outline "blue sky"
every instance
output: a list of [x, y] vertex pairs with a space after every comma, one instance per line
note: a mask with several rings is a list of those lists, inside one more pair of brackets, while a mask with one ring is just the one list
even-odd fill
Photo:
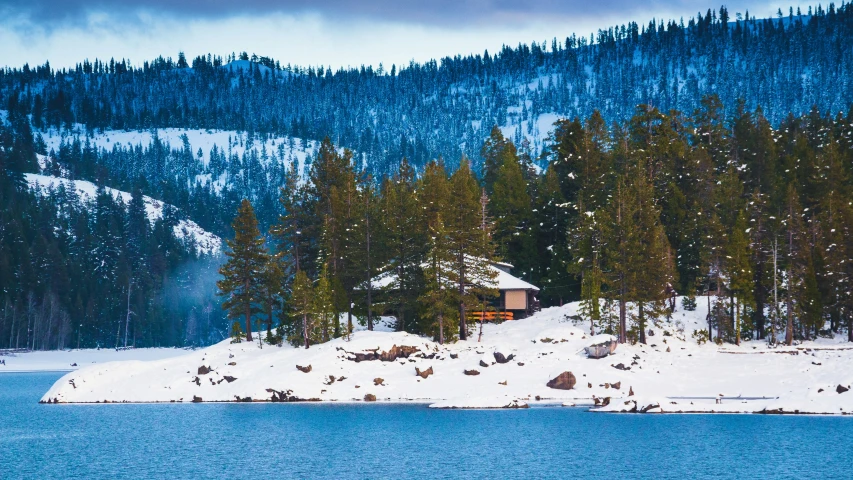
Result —
[[[689, 18], [710, 8], [719, 8], [720, 1], [659, 0], [648, 2], [624, 0], [528, 0], [377, 0], [373, 1], [243, 0], [0, 0], [0, 65], [42, 64], [47, 59], [55, 67], [71, 66], [85, 58], [129, 58], [135, 65], [159, 55], [175, 57], [182, 50], [189, 58], [202, 53], [226, 54], [243, 51], [271, 56], [285, 63], [304, 65], [350, 66], [403, 64], [445, 56], [498, 50], [502, 45], [548, 41], [556, 36], [560, 40], [574, 33], [586, 36], [600, 28], [635, 20], [644, 24], [653, 18]], [[740, 0], [726, 3], [731, 15], [748, 10], [751, 16], [772, 16], [780, 6], [786, 12], [789, 4], [767, 1]]]

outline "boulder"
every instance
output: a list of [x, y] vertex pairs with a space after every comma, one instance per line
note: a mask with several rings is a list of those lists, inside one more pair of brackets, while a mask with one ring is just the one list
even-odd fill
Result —
[[553, 379], [549, 381], [546, 385], [547, 387], [555, 389], [568, 390], [572, 389], [576, 383], [576, 379], [574, 375], [569, 371], [565, 371]]
[[400, 346], [394, 345], [391, 349], [386, 352], [382, 352], [379, 356], [381, 361], [393, 361], [399, 358], [407, 358], [411, 355], [419, 351], [418, 347], [410, 346]]
[[611, 384], [612, 388], [617, 389], [621, 389], [621, 382], [622, 381]]
[[836, 389], [836, 392], [839, 394], [846, 392], [850, 389], [841, 385], [838, 385]]
[[452, 353], [449, 355], [451, 359], [458, 359], [458, 354], [454, 354]]
[[375, 386], [377, 386], [381, 385], [384, 381], [384, 379], [379, 377], [378, 377], [373, 380]]
[[308, 365], [307, 367], [299, 366], [301, 365], [296, 365], [296, 368], [304, 373], [308, 373], [312, 371], [312, 365]]
[[626, 367], [623, 363], [620, 363], [612, 367], [614, 368], [625, 371], [630, 370], [630, 367]]
[[202, 397], [196, 396], [194, 394], [192, 401], [192, 403], [202, 403], [203, 401]]
[[493, 354], [496, 362], [500, 364], [504, 364], [509, 362], [510, 361], [514, 358], [514, 354], [510, 354], [508, 357], [499, 352], [494, 352]]
[[464, 374], [470, 376], [475, 376], [480, 374], [481, 373], [477, 370], [474, 369], [470, 370], [464, 370]]
[[596, 359], [603, 358], [611, 354], [615, 351], [617, 343], [615, 340], [605, 342], [601, 343], [592, 345], [585, 347], [585, 352], [588, 358]]
[[230, 362], [226, 365], [231, 366], [236, 366], [236, 362]]
[[629, 388], [629, 391], [628, 396], [634, 396], [634, 392], [631, 385]]
[[209, 374], [212, 370], [208, 367], [203, 365], [199, 367], [198, 368], [197, 374], [200, 375], [204, 375]]
[[480, 360], [479, 365], [482, 367], [487, 368], [489, 365], [482, 360]]
[[237, 380], [235, 377], [226, 375], [227, 376], [223, 376], [223, 380], [224, 379], [229, 383], [231, 383]]
[[433, 374], [433, 368], [431, 367], [425, 370], [421, 370], [417, 367], [415, 368], [416, 372], [416, 376], [417, 375], [424, 379]]
[[364, 399], [365, 402], [375, 402], [377, 398], [376, 397], [374, 394], [367, 393], [369, 394], [365, 394]]

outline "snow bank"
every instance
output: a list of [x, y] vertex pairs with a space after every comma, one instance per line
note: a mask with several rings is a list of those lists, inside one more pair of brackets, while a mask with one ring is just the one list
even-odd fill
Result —
[[73, 371], [94, 364], [101, 364], [109, 362], [135, 360], [146, 361], [164, 359], [186, 354], [188, 350], [176, 348], [153, 348], [118, 350], [106, 349], [94, 349], [37, 351], [21, 353], [10, 353], [0, 356], [0, 360], [4, 361], [5, 365], [0, 364], [0, 372]]
[[[763, 342], [744, 342], [741, 346], [708, 344], [698, 345], [689, 334], [704, 325], [703, 313], [677, 311], [671, 320], [651, 326], [647, 345], [619, 345], [613, 354], [601, 359], [586, 359], [584, 347], [611, 337], [589, 334], [589, 324], [579, 319], [576, 304], [546, 309], [527, 319], [485, 325], [482, 343], [477, 335], [451, 345], [440, 345], [424, 337], [393, 331], [356, 331], [350, 340], [339, 339], [307, 349], [288, 346], [259, 348], [257, 342], [236, 344], [224, 342], [174, 358], [152, 361], [97, 364], [65, 375], [44, 395], [43, 401], [84, 402], [298, 401], [303, 400], [348, 402], [370, 400], [390, 402], [429, 402], [436, 408], [491, 408], [531, 404], [598, 405], [596, 411], [690, 412], [845, 413], [853, 413], [853, 391], [837, 393], [838, 387], [847, 388], [853, 384], [853, 346], [838, 339], [827, 339], [784, 348], [770, 348]], [[545, 384], [564, 372], [571, 372], [577, 381], [572, 390], [551, 389]], [[431, 369], [432, 373], [424, 376], [416, 374]]]

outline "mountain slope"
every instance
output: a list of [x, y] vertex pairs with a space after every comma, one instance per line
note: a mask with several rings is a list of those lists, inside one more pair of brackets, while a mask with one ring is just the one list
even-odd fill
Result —
[[[35, 191], [45, 194], [52, 190], [56, 190], [62, 185], [67, 189], [73, 188], [84, 203], [93, 204], [99, 188], [91, 182], [79, 180], [70, 180], [58, 177], [34, 174], [26, 174], [26, 179], [31, 188]], [[217, 236], [204, 230], [191, 220], [182, 218], [174, 228], [175, 235], [178, 239], [192, 242], [200, 254], [217, 255], [221, 250], [223, 241]], [[144, 196], [147, 217], [152, 224], [163, 216], [163, 209], [170, 206], [148, 196]], [[105, 187], [105, 191], [111, 195], [116, 200], [120, 198], [123, 203], [128, 204], [133, 196], [129, 193]]]

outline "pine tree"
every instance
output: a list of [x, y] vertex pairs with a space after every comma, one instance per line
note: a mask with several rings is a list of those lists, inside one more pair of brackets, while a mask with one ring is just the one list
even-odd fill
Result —
[[426, 329], [441, 345], [455, 336], [454, 332], [458, 318], [458, 309], [454, 308], [450, 293], [456, 282], [456, 271], [452, 268], [454, 260], [451, 250], [448, 235], [440, 214], [438, 214], [431, 225], [427, 242], [427, 254], [423, 274], [425, 279], [423, 292], [419, 299], [424, 308], [424, 315], [428, 320], [428, 325]]
[[313, 316], [313, 302], [314, 294], [312, 285], [304, 271], [300, 270], [296, 272], [291, 288], [290, 305], [294, 316], [301, 320], [301, 328], [302, 342], [305, 348], [309, 349], [313, 336], [314, 325]]
[[728, 237], [728, 242], [725, 248], [727, 272], [730, 280], [730, 287], [735, 301], [732, 322], [736, 345], [740, 344], [743, 325], [742, 311], [753, 307], [754, 274], [752, 270], [751, 257], [751, 249], [749, 241], [746, 212], [742, 210], [738, 215], [737, 219]]
[[328, 267], [324, 266], [314, 288], [311, 309], [312, 318], [315, 318], [322, 334], [322, 342], [326, 342], [330, 340], [331, 334], [339, 323], [335, 301], [332, 283], [328, 274]]
[[487, 234], [482, 227], [482, 209], [480, 201], [481, 190], [469, 167], [468, 161], [463, 157], [458, 168], [450, 178], [450, 196], [447, 207], [448, 216], [447, 229], [450, 246], [454, 259], [453, 263], [456, 279], [455, 299], [459, 308], [459, 340], [466, 340], [468, 335], [466, 317], [467, 307], [481, 303], [476, 291], [478, 286], [483, 289], [482, 293], [487, 294], [493, 289], [488, 287], [493, 282], [496, 275], [490, 264], [489, 258], [492, 254], [492, 246]]
[[245, 318], [246, 340], [252, 341], [251, 319], [253, 315], [261, 312], [259, 305], [262, 298], [259, 279], [267, 260], [267, 252], [264, 246], [265, 241], [259, 230], [253, 207], [248, 200], [244, 199], [232, 224], [235, 235], [234, 239], [225, 241], [229, 249], [225, 253], [229, 260], [218, 271], [223, 278], [216, 283], [221, 295], [227, 297], [221, 306], [228, 311], [229, 318]]

